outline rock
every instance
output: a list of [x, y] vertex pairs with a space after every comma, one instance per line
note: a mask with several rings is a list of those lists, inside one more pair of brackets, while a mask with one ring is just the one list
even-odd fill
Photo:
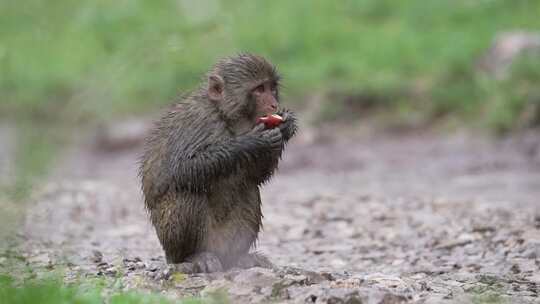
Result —
[[118, 272], [119, 271], [115, 268], [117, 267], [112, 266], [107, 268], [102, 272], [106, 275], [111, 276], [116, 276]]
[[138, 269], [145, 269], [146, 267], [145, 263], [141, 261], [135, 263], [135, 268]]
[[155, 278], [159, 280], [168, 280], [176, 270], [174, 266], [169, 265], [165, 265], [156, 275]]
[[150, 278], [152, 279], [156, 279], [157, 274], [156, 272], [148, 271], [144, 273], [146, 274], [145, 275]]
[[266, 302], [274, 296], [278, 298], [284, 299], [288, 297], [288, 292], [285, 286], [279, 286], [279, 276], [270, 269], [256, 267], [243, 270], [234, 271], [224, 274], [222, 279], [218, 279], [211, 282], [204, 288], [203, 293], [210, 293], [219, 290], [227, 290], [228, 294], [233, 300], [232, 302], [245, 303], [243, 302], [254, 303]]
[[528, 279], [532, 282], [538, 285], [540, 284], [540, 274], [536, 273], [538, 274], [535, 274], [529, 277]]
[[332, 297], [329, 297], [326, 301], [327, 304], [343, 304], [344, 302], [345, 301], [341, 298], [334, 296], [330, 296]]
[[281, 282], [274, 283], [272, 287], [271, 297], [277, 299], [290, 299], [290, 293], [288, 289], [289, 285], [290, 287], [291, 285], [289, 282], [285, 281], [279, 281]]
[[155, 272], [159, 269], [159, 265], [153, 262], [152, 262], [147, 266], [147, 270], [151, 272]]
[[97, 250], [93, 250], [92, 253], [91, 257], [90, 255], [90, 260], [94, 263], [98, 264], [102, 262], [103, 258], [103, 254], [99, 251]]
[[340, 297], [335, 295], [330, 297], [327, 301], [327, 303], [334, 303], [353, 304], [361, 304], [364, 302], [360, 296], [358, 291], [347, 291]]
[[96, 264], [98, 265], [95, 265], [99, 268], [105, 268], [110, 264], [106, 263], [108, 262], [102, 261]]
[[498, 34], [491, 47], [478, 63], [478, 68], [496, 78], [501, 79], [506, 77], [507, 75], [508, 68], [517, 57], [527, 52], [536, 52], [540, 53], [540, 34], [521, 31], [516, 32], [510, 32]]
[[278, 277], [272, 270], [264, 268], [255, 267], [241, 271], [234, 277], [233, 282], [236, 284], [243, 284], [251, 286], [258, 287], [270, 286], [274, 283], [280, 279]]
[[293, 286], [288, 289], [290, 298], [295, 303], [342, 303], [351, 304], [366, 303], [367, 298], [364, 294], [364, 289], [361, 293], [358, 289], [346, 288], [331, 287], [327, 284], [323, 284], [319, 285], [313, 285], [306, 287], [301, 287]]
[[143, 262], [142, 262], [141, 258], [137, 257], [133, 258], [124, 258], [122, 262], [123, 262], [124, 268], [125, 266], [128, 270], [129, 271], [133, 271], [137, 270], [144, 269], [146, 268], [146, 264]]
[[308, 280], [306, 276], [304, 275], [286, 275], [283, 279], [283, 281], [288, 282], [289, 282], [289, 285], [306, 285], [308, 284]]
[[389, 293], [385, 293], [383, 297], [379, 303], [380, 304], [394, 304], [407, 303], [408, 301], [407, 297], [406, 297], [402, 295], [397, 295]]
[[49, 255], [48, 253], [40, 253], [35, 255], [27, 257], [27, 261], [32, 264], [42, 265], [47, 265], [52, 264], [52, 260]]
[[514, 274], [518, 274], [522, 271], [521, 270], [518, 264], [513, 264], [511, 268], [510, 267], [510, 271]]
[[525, 251], [523, 253], [524, 258], [531, 259], [538, 259], [540, 256], [540, 247], [535, 245], [533, 246], [529, 246], [529, 248], [525, 249]]

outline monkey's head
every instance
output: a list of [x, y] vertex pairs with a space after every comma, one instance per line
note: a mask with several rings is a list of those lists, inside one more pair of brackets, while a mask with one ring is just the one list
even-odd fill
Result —
[[278, 108], [279, 102], [279, 76], [275, 67], [263, 57], [250, 54], [241, 54], [236, 56], [225, 58], [219, 61], [209, 73], [207, 91], [209, 99], [217, 104], [218, 108], [231, 120], [236, 121], [245, 117], [254, 123], [257, 118], [275, 113]]

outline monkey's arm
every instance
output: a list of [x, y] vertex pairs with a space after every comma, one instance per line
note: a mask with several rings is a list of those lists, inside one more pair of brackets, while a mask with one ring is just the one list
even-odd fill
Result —
[[259, 185], [264, 183], [269, 180], [278, 166], [278, 164], [286, 144], [297, 132], [297, 119], [294, 112], [284, 109], [278, 112], [278, 114], [283, 117], [284, 121], [278, 128], [265, 131], [265, 134], [272, 137], [277, 135], [279, 138], [280, 144], [271, 149], [267, 149], [258, 154], [255, 160], [247, 164], [246, 168], [249, 177]]
[[257, 171], [261, 169], [254, 164], [260, 163], [260, 160], [269, 159], [271, 151], [278, 150], [281, 144], [281, 136], [274, 138], [267, 136], [258, 136], [255, 134], [247, 134], [242, 136], [219, 142], [205, 145], [198, 149], [188, 155], [176, 155], [174, 158], [172, 171], [174, 184], [181, 189], [193, 192], [205, 192], [211, 190], [211, 186], [215, 181], [235, 173], [239, 170]]

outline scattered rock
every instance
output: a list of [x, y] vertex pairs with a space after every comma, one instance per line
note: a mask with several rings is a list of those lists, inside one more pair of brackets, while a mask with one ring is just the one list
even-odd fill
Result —
[[108, 276], [116, 276], [118, 273], [118, 269], [117, 271], [116, 267], [112, 266], [107, 268], [103, 271], [103, 275], [104, 274]]
[[93, 250], [92, 252], [92, 256], [90, 258], [91, 261], [97, 264], [101, 263], [103, 259], [103, 255], [100, 251], [96, 250]]
[[233, 282], [237, 284], [241, 284], [249, 286], [259, 287], [270, 286], [274, 283], [279, 279], [276, 273], [269, 269], [256, 267], [254, 268], [250, 268], [240, 272], [234, 277]]
[[515, 274], [519, 274], [521, 272], [520, 268], [518, 264], [513, 264], [511, 268], [510, 269], [511, 272]]
[[391, 293], [386, 293], [383, 297], [379, 304], [399, 304], [406, 303], [408, 302], [408, 298], [404, 296], [400, 295], [390, 294]]
[[322, 144], [316, 140], [307, 146], [291, 144], [282, 164], [284, 168], [272, 183], [262, 188], [265, 228], [258, 245], [279, 266], [274, 269], [236, 269], [220, 273], [186, 275], [179, 267], [166, 264], [162, 249], [142, 204], [135, 165], [137, 153], [127, 148], [103, 148], [114, 153], [98, 153], [84, 149], [74, 158], [75, 170], [71, 167], [62, 172], [76, 171], [81, 176], [45, 185], [45, 192], [36, 196], [25, 225], [20, 258], [16, 252], [0, 253], [1, 264], [8, 265], [14, 260], [23, 266], [44, 266], [35, 271], [39, 276], [47, 272], [48, 265], [66, 270], [65, 280], [69, 283], [86, 276], [94, 278], [97, 272], [107, 284], [105, 293], [115, 289], [160, 292], [173, 299], [226, 293], [230, 303], [409, 303], [471, 303], [463, 294], [480, 290], [502, 290], [510, 303], [525, 303], [538, 292], [540, 263], [540, 230], [534, 215], [538, 208], [540, 168], [531, 163], [519, 145], [481, 142], [477, 137], [472, 142], [460, 138], [448, 140], [421, 135], [415, 137], [403, 136], [391, 139], [379, 138], [339, 141], [335, 139]]

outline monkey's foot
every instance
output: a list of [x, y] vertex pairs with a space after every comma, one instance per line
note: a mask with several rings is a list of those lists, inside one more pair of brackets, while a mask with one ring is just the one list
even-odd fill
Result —
[[175, 264], [175, 269], [180, 272], [189, 274], [194, 273], [200, 273], [221, 272], [223, 271], [223, 267], [218, 257], [214, 254], [210, 252], [202, 252], [194, 255], [188, 258], [186, 262], [178, 264]]
[[245, 268], [259, 267], [266, 268], [270, 269], [275, 267], [274, 266], [267, 257], [260, 253], [248, 253], [239, 258], [239, 259], [236, 265], [237, 267], [247, 269]]

